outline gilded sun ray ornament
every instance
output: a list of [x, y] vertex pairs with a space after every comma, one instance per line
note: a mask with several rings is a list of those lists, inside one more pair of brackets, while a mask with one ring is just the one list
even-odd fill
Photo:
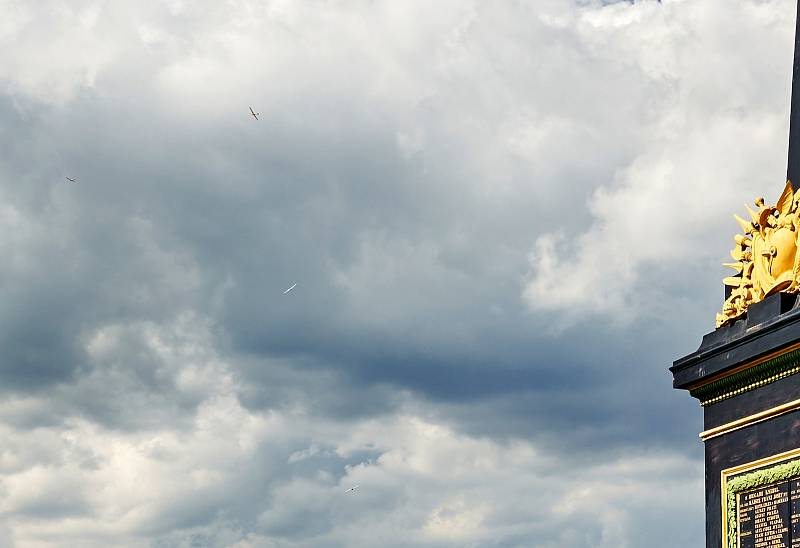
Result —
[[800, 203], [800, 192], [794, 193], [788, 181], [775, 206], [766, 206], [762, 197], [754, 201], [757, 211], [746, 206], [750, 220], [746, 220], [738, 215], [734, 216], [744, 233], [734, 236], [735, 247], [730, 251], [734, 262], [723, 264], [736, 271], [735, 275], [724, 278], [723, 282], [730, 290], [724, 303], [722, 312], [717, 314], [716, 320], [717, 327], [723, 326], [742, 316], [750, 305], [763, 300], [766, 296], [779, 292], [797, 292], [800, 288], [800, 254], [798, 250], [798, 240], [800, 221], [797, 210]]

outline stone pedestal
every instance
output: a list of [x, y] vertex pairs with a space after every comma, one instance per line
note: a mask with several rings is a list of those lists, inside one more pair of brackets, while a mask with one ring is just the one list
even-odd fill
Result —
[[676, 361], [670, 369], [673, 374], [675, 388], [688, 390], [704, 407], [704, 430], [700, 435], [705, 445], [706, 475], [706, 548], [800, 548], [800, 303], [795, 295], [777, 294], [749, 307], [745, 318], [705, 336], [699, 350]]

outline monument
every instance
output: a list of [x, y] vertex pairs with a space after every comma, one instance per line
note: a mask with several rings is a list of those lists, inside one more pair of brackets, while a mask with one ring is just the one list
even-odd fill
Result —
[[725, 297], [715, 331], [705, 336], [698, 350], [674, 362], [671, 368], [675, 388], [688, 390], [704, 409], [704, 431], [699, 435], [705, 444], [706, 548], [800, 548], [800, 297], [800, 111], [800, 20], [797, 16], [791, 102], [787, 183], [774, 205], [758, 197], [742, 216], [735, 216], [741, 232], [735, 236], [730, 262], [725, 265], [733, 270], [733, 275], [724, 279]]

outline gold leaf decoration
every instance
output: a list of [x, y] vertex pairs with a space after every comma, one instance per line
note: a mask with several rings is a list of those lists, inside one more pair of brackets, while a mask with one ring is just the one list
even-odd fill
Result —
[[758, 223], [758, 218], [757, 216], [753, 222], [749, 222], [734, 213], [734, 217], [739, 224], [742, 230], [747, 233], [752, 227], [752, 225]]
[[750, 216], [753, 223], [757, 223], [759, 218], [759, 214], [754, 211], [746, 204], [745, 205], [745, 206]]
[[800, 287], [800, 255], [798, 247], [800, 192], [795, 193], [788, 181], [775, 206], [766, 206], [763, 197], [754, 201], [758, 212], [746, 206], [751, 221], [747, 221], [738, 215], [733, 215], [744, 233], [734, 236], [735, 245], [730, 254], [735, 263], [723, 263], [728, 267], [738, 271], [738, 275], [727, 277], [722, 282], [731, 290], [723, 305], [722, 312], [717, 315], [717, 328], [730, 323], [743, 315], [751, 304], [761, 301], [767, 296], [781, 291], [797, 292]]

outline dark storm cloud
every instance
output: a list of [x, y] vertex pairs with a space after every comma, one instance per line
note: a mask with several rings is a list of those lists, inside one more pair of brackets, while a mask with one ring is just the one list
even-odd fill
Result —
[[[59, 153], [61, 162], [82, 173], [64, 230], [79, 232], [72, 244], [88, 251], [95, 264], [82, 265], [85, 274], [73, 282], [98, 313], [168, 315], [169, 308], [184, 305], [218, 315], [234, 350], [265, 355], [311, 355], [315, 364], [347, 371], [355, 383], [391, 382], [444, 398], [470, 397], [540, 382], [552, 383], [574, 364], [573, 356], [560, 357], [551, 337], [531, 337], [536, 325], [521, 308], [517, 298], [530, 239], [521, 229], [536, 231], [536, 224], [554, 220], [534, 196], [504, 191], [491, 203], [480, 200], [498, 184], [523, 184], [503, 180], [523, 175], [512, 173], [484, 181], [480, 177], [499, 160], [478, 151], [478, 162], [469, 159], [483, 143], [452, 125], [445, 103], [476, 100], [447, 82], [439, 97], [426, 99], [422, 119], [429, 144], [416, 157], [404, 158], [397, 144], [397, 120], [375, 120], [376, 110], [392, 97], [359, 104], [360, 92], [355, 86], [336, 91], [318, 106], [319, 95], [306, 90], [256, 131], [249, 120], [212, 127], [186, 120], [155, 129], [170, 113], [151, 98], [129, 108], [121, 120], [112, 102], [88, 92], [65, 109], [55, 109], [42, 122], [38, 146], [46, 150], [46, 142], [68, 143]], [[158, 251], [185, 258], [189, 269], [198, 268], [200, 290], [177, 302], [169, 278], [177, 265], [153, 256], [129, 232], [139, 226], [145, 239], [157, 235]], [[493, 124], [496, 107], [485, 107], [472, 124]], [[278, 291], [298, 279], [299, 289], [285, 299]], [[84, 127], [79, 145], [68, 138], [74, 127]], [[556, 172], [574, 169], [567, 154]], [[203, 303], [203, 293], [220, 295], [217, 303]], [[47, 221], [44, 207], [38, 211], [43, 225]], [[140, 271], [130, 275], [135, 262], [141, 263]], [[97, 284], [109, 289], [97, 296]], [[80, 325], [80, 310], [72, 322]]]

